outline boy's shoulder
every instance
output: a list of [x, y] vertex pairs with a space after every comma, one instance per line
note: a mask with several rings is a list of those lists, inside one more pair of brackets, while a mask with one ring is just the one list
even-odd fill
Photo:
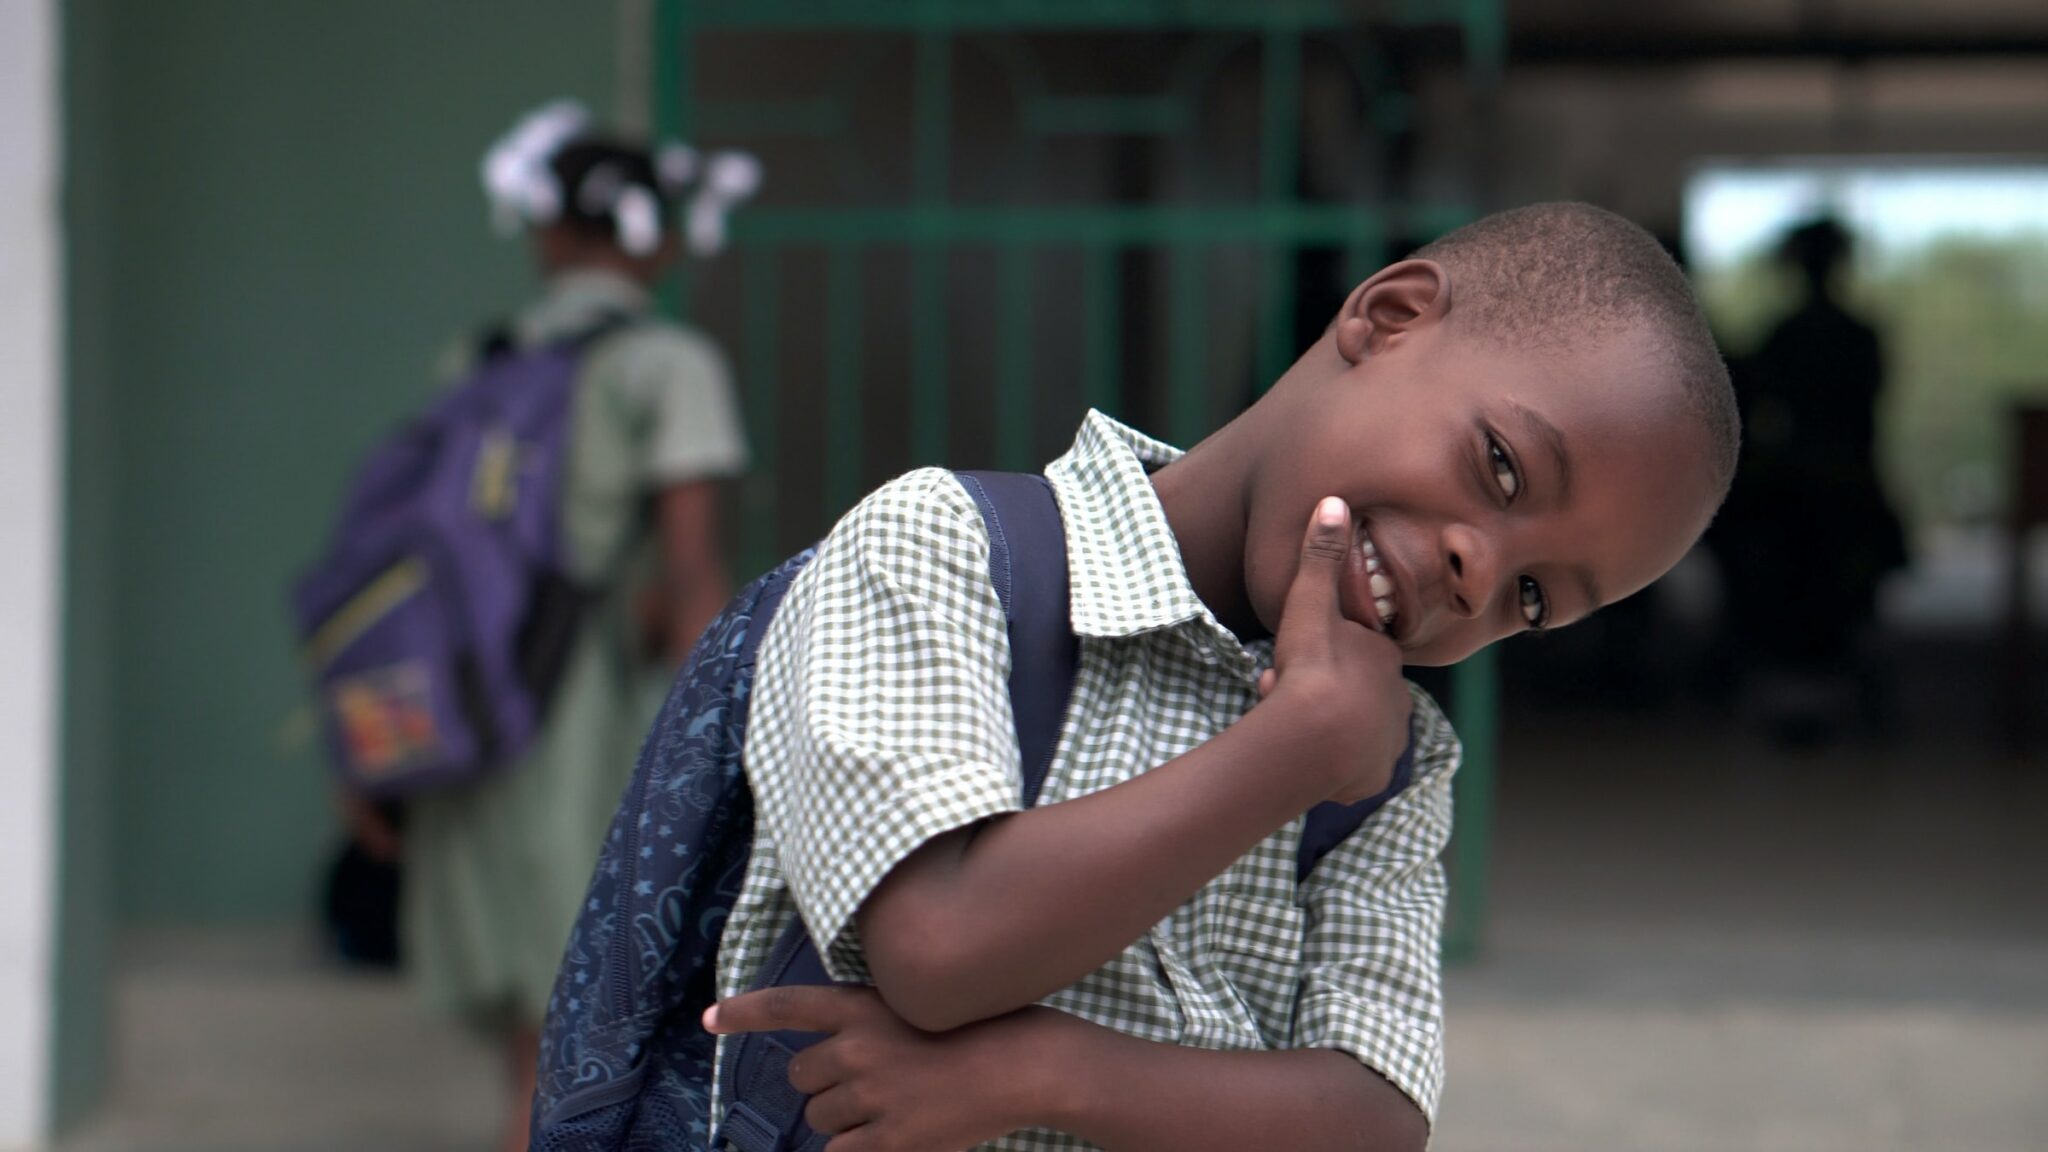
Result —
[[977, 507], [955, 473], [942, 467], [926, 467], [907, 472], [872, 490], [841, 517], [821, 544], [821, 555], [852, 548], [884, 551], [895, 556], [908, 547], [950, 544], [955, 547], [978, 540], [986, 548], [986, 528]]
[[787, 630], [779, 623], [784, 616], [810, 617], [812, 607], [828, 608], [835, 628], [885, 629], [909, 625], [910, 618], [936, 617], [979, 633], [1003, 628], [1002, 608], [987, 575], [989, 535], [976, 504], [951, 470], [931, 466], [905, 473], [873, 490], [842, 515], [817, 546], [815, 555], [793, 583], [770, 637]]
[[716, 365], [721, 372], [725, 370], [726, 358], [716, 341], [700, 330], [659, 315], [639, 315], [624, 318], [593, 350], [593, 355], [618, 355], [665, 360], [678, 363]]
[[716, 342], [700, 331], [662, 317], [650, 315], [623, 318], [615, 329], [604, 333], [589, 347], [582, 368], [582, 383], [619, 390], [636, 400], [656, 399], [673, 389], [693, 396], [706, 387], [729, 393], [734, 385], [730, 363]]
[[1410, 731], [1413, 745], [1414, 783], [1437, 777], [1447, 778], [1454, 774], [1461, 760], [1462, 746], [1458, 735], [1444, 710], [1427, 690], [1411, 681], [1407, 683], [1412, 703]]

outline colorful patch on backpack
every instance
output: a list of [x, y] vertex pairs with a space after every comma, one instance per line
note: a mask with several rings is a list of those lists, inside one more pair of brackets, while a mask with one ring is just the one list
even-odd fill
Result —
[[330, 701], [347, 755], [360, 774], [370, 778], [387, 776], [431, 758], [438, 749], [439, 741], [432, 705], [431, 681], [426, 667], [416, 663], [384, 667], [334, 681], [329, 686]]

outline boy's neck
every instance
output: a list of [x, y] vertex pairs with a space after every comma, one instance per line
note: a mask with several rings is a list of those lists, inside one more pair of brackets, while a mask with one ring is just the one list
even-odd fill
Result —
[[1248, 484], [1250, 465], [1229, 425], [1191, 449], [1184, 457], [1152, 474], [1151, 480], [1176, 541], [1193, 590], [1220, 622], [1245, 643], [1267, 636], [1248, 598], [1244, 576], [1249, 501]]

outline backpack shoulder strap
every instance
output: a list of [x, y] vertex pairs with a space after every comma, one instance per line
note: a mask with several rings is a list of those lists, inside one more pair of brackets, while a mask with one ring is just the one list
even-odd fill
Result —
[[1371, 815], [1406, 788], [1413, 780], [1414, 740], [1412, 726], [1409, 741], [1397, 761], [1387, 787], [1374, 796], [1350, 805], [1326, 802], [1310, 809], [1306, 816], [1297, 858], [1297, 882], [1304, 881], [1323, 856], [1347, 839]]
[[558, 345], [566, 347], [579, 354], [587, 353], [597, 344], [614, 334], [638, 325], [644, 319], [629, 312], [614, 309], [602, 312], [584, 327], [558, 341]]
[[600, 313], [586, 326], [535, 348], [521, 349], [514, 321], [508, 318], [499, 318], [485, 325], [473, 338], [471, 371], [499, 360], [534, 351], [550, 350], [565, 351], [579, 359], [595, 345], [613, 334], [636, 325], [640, 318], [624, 311], [608, 310]]
[[1065, 529], [1050, 481], [1038, 474], [964, 471], [955, 475], [974, 499], [986, 523], [990, 542], [989, 576], [1006, 613], [1012, 660], [1009, 684], [1023, 774], [1023, 797], [1027, 807], [1035, 803], [1051, 762], [1072, 691], [1079, 647], [1072, 629]]
[[478, 332], [474, 339], [473, 352], [476, 363], [481, 364], [512, 354], [516, 349], [516, 340], [511, 321], [503, 317], [491, 322]]

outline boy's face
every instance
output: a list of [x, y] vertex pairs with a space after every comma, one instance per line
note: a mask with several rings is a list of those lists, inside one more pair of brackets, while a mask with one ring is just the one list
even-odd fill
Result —
[[[1340, 597], [1346, 616], [1392, 635], [1408, 664], [1443, 666], [1516, 632], [1567, 625], [1646, 586], [1676, 563], [1704, 528], [1717, 502], [1703, 426], [1680, 405], [1676, 384], [1662, 378], [1648, 338], [1626, 333], [1567, 351], [1526, 352], [1468, 336], [1443, 321], [1413, 323], [1354, 358], [1298, 399], [1309, 410], [1292, 414], [1300, 435], [1274, 452], [1253, 492], [1246, 556], [1247, 592], [1262, 623], [1274, 630], [1298, 561], [1301, 536], [1317, 500], [1335, 493], [1350, 502], [1358, 530]], [[1377, 581], [1364, 552], [1367, 539], [1379, 564]], [[1341, 349], [1348, 334], [1334, 331], [1326, 340]]]

